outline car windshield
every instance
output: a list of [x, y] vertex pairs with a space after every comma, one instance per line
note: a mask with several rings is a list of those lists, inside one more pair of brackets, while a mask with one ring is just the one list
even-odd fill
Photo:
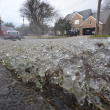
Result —
[[2, 32], [3, 31], [8, 30], [15, 30], [13, 28], [9, 27], [1, 27]]

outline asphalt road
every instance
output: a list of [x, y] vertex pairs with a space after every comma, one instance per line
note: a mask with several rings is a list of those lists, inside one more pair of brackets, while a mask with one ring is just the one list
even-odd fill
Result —
[[19, 81], [16, 80], [18, 79], [13, 78], [12, 74], [0, 63], [0, 110], [54, 110], [52, 106], [47, 102], [46, 102], [44, 98], [36, 93], [33, 89], [31, 89], [28, 87], [23, 83]]

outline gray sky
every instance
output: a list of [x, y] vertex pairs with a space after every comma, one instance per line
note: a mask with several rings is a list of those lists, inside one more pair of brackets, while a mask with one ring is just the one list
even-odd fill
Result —
[[[95, 11], [97, 10], [98, 0], [43, 0], [48, 2], [55, 7], [55, 9], [59, 10], [59, 13], [64, 17], [68, 14], [69, 14], [75, 11], [80, 11], [88, 9], [90, 9], [90, 8]], [[13, 22], [16, 26], [20, 26], [21, 25], [23, 21], [21, 17], [20, 18], [20, 14], [19, 10], [22, 6], [22, 4], [27, 0], [0, 0], [0, 15], [3, 21], [6, 22]], [[25, 24], [28, 24], [28, 22], [25, 18]], [[105, 0], [102, 0], [102, 4], [104, 1]]]

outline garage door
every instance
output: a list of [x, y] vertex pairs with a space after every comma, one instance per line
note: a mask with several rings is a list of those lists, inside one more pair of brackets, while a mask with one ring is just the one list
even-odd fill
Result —
[[95, 32], [95, 28], [83, 28], [83, 35], [93, 35], [93, 33], [91, 32]]

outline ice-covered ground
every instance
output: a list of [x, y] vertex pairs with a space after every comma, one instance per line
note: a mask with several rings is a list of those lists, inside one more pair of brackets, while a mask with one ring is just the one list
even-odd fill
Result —
[[[94, 103], [100, 103], [100, 99], [99, 97], [94, 95], [93, 91], [97, 93], [101, 92], [103, 90], [102, 94], [106, 99], [110, 100], [110, 39], [103, 40], [87, 39], [82, 39], [78, 40], [69, 38], [71, 39], [61, 39], [53, 40], [49, 39], [41, 40], [40, 39], [32, 40], [13, 41], [7, 40], [0, 40], [0, 58], [2, 63], [7, 66], [7, 68], [11, 70], [15, 70], [15, 75], [16, 73], [20, 79], [21, 77], [24, 82], [32, 81], [35, 82], [37, 87], [42, 88], [42, 87], [45, 83], [44, 82], [50, 81], [53, 83], [58, 84], [62, 87], [67, 91], [71, 93], [75, 94], [76, 97], [78, 102], [83, 105], [86, 95], [85, 91], [90, 94]], [[88, 97], [88, 102], [91, 103], [91, 101]]]

